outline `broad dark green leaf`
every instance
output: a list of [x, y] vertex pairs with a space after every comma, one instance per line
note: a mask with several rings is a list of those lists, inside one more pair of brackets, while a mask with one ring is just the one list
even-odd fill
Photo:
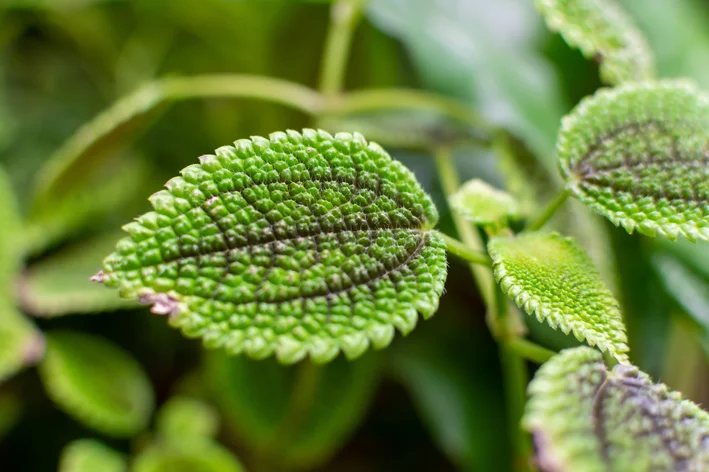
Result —
[[604, 283], [589, 257], [571, 238], [565, 238], [557, 234], [528, 233], [515, 237], [490, 239], [488, 250], [492, 258], [494, 275], [504, 292], [529, 314], [566, 333], [572, 332], [576, 338], [609, 353], [621, 362], [628, 362], [627, 353], [628, 349], [624, 326], [617, 302]]
[[72, 442], [65, 447], [61, 454], [58, 472], [125, 472], [127, 469], [127, 461], [122, 455], [105, 445], [93, 439], [80, 439]]
[[681, 235], [691, 240], [709, 239], [709, 106], [708, 97], [687, 82], [663, 81], [624, 85], [618, 88], [600, 91], [580, 104], [564, 119], [557, 146], [561, 169], [570, 190], [579, 200], [617, 225], [621, 225], [630, 232], [636, 229], [641, 233], [652, 236], [658, 234], [673, 240]]
[[48, 333], [47, 353], [39, 368], [40, 375], [48, 395], [65, 412], [86, 425], [108, 435], [120, 437], [132, 436], [145, 428], [152, 412], [154, 399], [150, 381], [138, 363], [125, 351], [109, 341], [85, 333], [66, 331]]
[[375, 143], [367, 143], [361, 135], [338, 134], [334, 137], [323, 131], [306, 130], [301, 134], [293, 131], [272, 134], [269, 139], [257, 137], [219, 148], [214, 155], [204, 156], [150, 198], [155, 211], [145, 214], [123, 228], [131, 235], [120, 241], [95, 279], [120, 290], [121, 296], [151, 304], [153, 313], [169, 315], [169, 321], [187, 336], [203, 338], [207, 346], [223, 348], [234, 354], [245, 353], [254, 358], [264, 358], [274, 354], [284, 363], [294, 363], [309, 354], [317, 362], [329, 362], [341, 350], [350, 358], [358, 357], [371, 345], [381, 349], [391, 342], [396, 327], [405, 335], [415, 327], [420, 312], [425, 318], [435, 314], [446, 277], [446, 258], [443, 240], [433, 229], [438, 217], [434, 204], [419, 185], [412, 173]]
[[530, 398], [522, 425], [534, 435], [540, 468], [546, 471], [639, 471], [659, 470], [696, 471], [709, 469], [709, 415], [695, 404], [682, 398], [680, 393], [668, 390], [665, 385], [653, 383], [647, 375], [632, 365], [618, 365], [610, 371], [603, 362], [601, 353], [586, 346], [563, 351], [542, 366], [529, 387]]

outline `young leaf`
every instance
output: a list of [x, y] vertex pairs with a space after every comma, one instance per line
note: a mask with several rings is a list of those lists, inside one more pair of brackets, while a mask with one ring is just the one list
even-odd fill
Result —
[[36, 328], [31, 321], [13, 307], [0, 306], [0, 383], [1, 383], [24, 367], [33, 365], [43, 357], [45, 344], [44, 337]]
[[180, 443], [179, 447], [161, 444], [152, 446], [143, 451], [136, 457], [132, 468], [132, 472], [176, 472], [181, 471], [190, 472], [194, 471], [205, 472], [246, 472], [238, 460], [230, 451], [216, 443], [210, 442]]
[[682, 235], [691, 240], [709, 238], [709, 149], [709, 99], [688, 83], [673, 81], [657, 82], [625, 85], [614, 89], [600, 91], [584, 101], [563, 120], [557, 148], [561, 170], [571, 191], [581, 201], [616, 224], [631, 232], [635, 229], [649, 236], [659, 234], [673, 240]]
[[620, 362], [627, 362], [627, 339], [618, 304], [603, 282], [587, 254], [571, 239], [555, 234], [527, 233], [514, 238], [494, 238], [489, 241], [488, 250], [492, 258], [494, 275], [504, 292], [529, 314], [566, 333], [572, 332], [576, 338], [611, 354]]
[[644, 37], [627, 14], [614, 0], [536, 0], [537, 7], [544, 17], [550, 29], [560, 33], [568, 44], [581, 50], [585, 57], [598, 59], [600, 63], [600, 74], [603, 81], [609, 84], [618, 84], [629, 81], [651, 80], [655, 75], [654, 58], [651, 50]]
[[123, 233], [108, 233], [108, 234], [77, 243], [68, 248], [44, 258], [33, 264], [29, 268], [21, 277], [18, 291], [20, 302], [24, 311], [38, 317], [53, 317], [62, 315], [91, 313], [140, 307], [135, 301], [125, 300], [97, 285], [86, 282], [95, 273], [96, 261], [115, 248], [115, 241], [121, 237]]
[[58, 472], [123, 472], [127, 470], [127, 464], [125, 458], [119, 453], [99, 442], [91, 439], [80, 439], [72, 442], [65, 447], [62, 452], [58, 469]]
[[40, 375], [49, 396], [64, 411], [86, 425], [108, 435], [120, 437], [133, 435], [145, 429], [153, 408], [153, 392], [149, 380], [139, 364], [126, 352], [117, 346], [103, 339], [79, 332], [61, 331], [48, 334], [47, 353], [39, 368]]
[[537, 446], [540, 469], [547, 471], [591, 471], [706, 470], [709, 466], [709, 415], [692, 402], [683, 399], [679, 393], [668, 390], [664, 384], [653, 384], [649, 377], [634, 366], [621, 364], [608, 371], [599, 352], [588, 347], [579, 347], [563, 351], [542, 366], [529, 386], [530, 397], [522, 425], [533, 434]]
[[371, 345], [381, 349], [389, 344], [397, 327], [403, 334], [411, 331], [417, 323], [417, 312], [428, 318], [435, 313], [447, 274], [444, 240], [432, 229], [438, 219], [435, 206], [421, 188], [412, 173], [373, 142], [368, 144], [360, 134], [338, 134], [334, 137], [323, 131], [305, 130], [302, 135], [293, 131], [239, 141], [218, 149], [215, 156], [202, 156], [200, 164], [189, 166], [150, 199], [155, 210], [123, 227], [131, 236], [120, 241], [96, 279], [120, 290], [122, 296], [153, 305], [152, 312], [170, 315], [170, 323], [192, 337], [202, 337], [208, 347], [222, 347], [233, 353], [261, 359], [274, 354], [284, 363], [294, 363], [308, 354], [317, 362], [328, 362], [342, 349], [349, 359], [358, 357]]
[[494, 188], [482, 180], [472, 179], [464, 184], [450, 199], [451, 209], [459, 213], [473, 223], [480, 226], [493, 225], [497, 226], [506, 225], [508, 221], [520, 218], [520, 207], [516, 200], [510, 195]]
[[166, 404], [162, 406], [158, 414], [156, 426], [161, 440], [175, 444], [187, 441], [188, 442], [210, 439], [217, 434], [219, 419], [216, 411], [209, 405], [201, 401], [187, 397], [172, 397]]

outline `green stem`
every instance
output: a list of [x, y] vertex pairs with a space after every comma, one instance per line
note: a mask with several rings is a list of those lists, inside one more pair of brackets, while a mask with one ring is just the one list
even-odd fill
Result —
[[569, 189], [562, 189], [546, 207], [542, 209], [540, 213], [531, 219], [530, 222], [525, 229], [527, 231], [535, 231], [541, 229], [552, 217], [556, 212], [566, 201], [570, 194]]
[[508, 427], [511, 435], [512, 443], [515, 452], [513, 466], [513, 470], [520, 471], [529, 470], [528, 460], [531, 456], [532, 450], [531, 443], [526, 433], [522, 431], [520, 423], [523, 415], [526, 401], [526, 389], [529, 378], [525, 360], [517, 354], [508, 341], [503, 341], [500, 345], [500, 358], [503, 374], [508, 416]]
[[472, 264], [478, 264], [491, 267], [491, 260], [488, 254], [482, 251], [472, 249], [460, 241], [445, 234], [439, 233], [445, 241], [448, 252]]
[[522, 357], [538, 364], [542, 364], [557, 354], [554, 351], [547, 349], [523, 338], [516, 337], [508, 340], [507, 344], [510, 349]]
[[330, 22], [326, 38], [319, 84], [319, 90], [325, 95], [335, 95], [341, 92], [350, 51], [354, 32], [361, 16], [362, 7], [366, 0], [339, 0], [332, 7], [330, 11]]

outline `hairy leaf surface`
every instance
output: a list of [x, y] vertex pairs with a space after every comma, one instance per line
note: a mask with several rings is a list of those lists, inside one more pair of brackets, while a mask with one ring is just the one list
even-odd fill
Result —
[[451, 208], [476, 225], [484, 226], [488, 225], [505, 226], [509, 220], [520, 218], [520, 208], [518, 203], [511, 195], [496, 189], [480, 179], [472, 179], [464, 184], [450, 199]]
[[127, 470], [127, 464], [125, 458], [119, 453], [105, 445], [95, 440], [89, 439], [80, 439], [72, 442], [65, 447], [62, 452], [59, 465], [58, 472], [123, 472]]
[[537, 7], [544, 17], [550, 29], [560, 33], [569, 45], [579, 48], [586, 58], [594, 58], [600, 61], [600, 74], [603, 81], [610, 84], [619, 84], [625, 82], [652, 79], [655, 74], [654, 58], [647, 42], [632, 20], [614, 0], [536, 0]]
[[143, 430], [146, 426], [153, 408], [153, 392], [149, 380], [139, 364], [125, 351], [112, 343], [94, 336], [77, 332], [61, 331], [48, 334], [47, 353], [39, 368], [40, 375], [50, 398], [67, 413], [88, 426], [111, 436], [130, 436]]
[[584, 101], [563, 120], [557, 148], [561, 170], [573, 194], [584, 203], [613, 222], [631, 232], [635, 229], [644, 234], [652, 236], [659, 234], [673, 240], [682, 235], [690, 240], [709, 239], [709, 99], [690, 84], [678, 80], [626, 85], [615, 89], [600, 91]]
[[239, 141], [200, 158], [201, 163], [186, 168], [150, 199], [154, 209], [123, 228], [130, 234], [104, 262], [104, 271], [96, 277], [110, 287], [119, 287], [122, 297], [135, 298], [153, 305], [153, 313], [169, 314], [170, 322], [188, 336], [203, 338], [208, 347], [223, 347], [233, 354], [244, 353], [257, 359], [275, 354], [283, 362], [294, 363], [308, 354], [317, 362], [327, 362], [341, 350], [350, 358], [358, 357], [371, 345], [379, 349], [389, 344], [396, 328], [408, 334], [417, 323], [417, 312], [428, 318], [435, 313], [446, 276], [445, 247], [441, 237], [433, 230], [438, 212], [411, 172], [374, 143], [367, 143], [361, 135], [338, 134], [334, 137], [322, 131], [305, 130], [302, 134], [292, 131]]
[[538, 461], [543, 471], [573, 471], [578, 472], [670, 470], [683, 471], [696, 471], [709, 469], [709, 414], [690, 401], [683, 400], [680, 394], [669, 390], [664, 384], [654, 384], [647, 375], [631, 365], [618, 365], [609, 371], [603, 362], [601, 353], [586, 346], [563, 351], [542, 366], [529, 386], [530, 397], [522, 425], [533, 434], [538, 450]]
[[576, 338], [611, 354], [621, 362], [627, 362], [627, 340], [624, 326], [617, 302], [604, 283], [589, 257], [571, 238], [565, 238], [557, 234], [527, 233], [514, 238], [493, 238], [488, 244], [488, 250], [492, 258], [494, 275], [504, 292], [529, 314], [566, 333], [572, 332]]

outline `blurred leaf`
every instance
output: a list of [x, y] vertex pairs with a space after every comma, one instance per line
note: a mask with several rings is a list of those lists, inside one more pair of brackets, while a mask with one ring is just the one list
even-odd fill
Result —
[[553, 143], [559, 121], [564, 111], [560, 91], [551, 66], [535, 47], [538, 36], [542, 31], [540, 19], [531, 2], [524, 0], [505, 0], [493, 2], [481, 0], [373, 0], [368, 5], [368, 14], [373, 23], [386, 32], [400, 39], [407, 48], [425, 84], [433, 88], [470, 101], [486, 116], [496, 122], [508, 126], [525, 139], [538, 155], [543, 156], [548, 167], [552, 169]]
[[20, 396], [12, 391], [5, 390], [0, 392], [0, 443], [3, 439], [19, 421], [21, 419], [24, 407]]
[[47, 351], [43, 361], [39, 366], [40, 375], [48, 395], [64, 411], [86, 425], [110, 436], [123, 437], [131, 436], [145, 429], [153, 409], [153, 394], [150, 382], [142, 368], [130, 354], [107, 340], [85, 333], [66, 331], [48, 333]]
[[[334, 455], [364, 417], [377, 384], [379, 357], [371, 352], [355, 362], [349, 362], [340, 357], [325, 366], [299, 365], [295, 368], [284, 367], [273, 360], [256, 361], [243, 357], [231, 357], [214, 351], [207, 358], [208, 381], [228, 423], [228, 427], [236, 432], [243, 442], [263, 461], [287, 464], [297, 468], [312, 468]], [[293, 411], [299, 382], [308, 369], [316, 369], [314, 383], [304, 405], [297, 405], [297, 411]]]
[[539, 466], [543, 470], [584, 472], [589, 471], [705, 470], [709, 465], [709, 415], [692, 402], [683, 399], [679, 393], [670, 391], [662, 384], [653, 384], [648, 376], [632, 365], [618, 365], [608, 372], [598, 351], [585, 347], [564, 350], [542, 366], [529, 387], [530, 397], [523, 422], [524, 427], [533, 433], [537, 449]]
[[120, 291], [120, 295], [152, 305], [152, 313], [168, 315], [170, 324], [181, 329], [186, 336], [202, 338], [206, 346], [256, 358], [275, 356], [283, 363], [294, 363], [308, 355], [318, 363], [330, 362], [341, 350], [349, 359], [357, 358], [371, 346], [380, 349], [389, 345], [397, 328], [405, 335], [417, 325], [419, 312], [425, 319], [435, 314], [446, 277], [446, 255], [442, 237], [432, 229], [438, 218], [437, 209], [411, 172], [375, 143], [368, 143], [360, 134], [341, 133], [333, 136], [325, 132], [307, 129], [302, 132], [272, 133], [269, 138], [253, 137], [217, 149], [216, 155], [206, 155], [167, 183], [166, 188], [149, 197], [154, 210], [123, 226], [130, 236], [120, 240], [96, 279]]
[[658, 275], [667, 291], [702, 328], [705, 334], [709, 336], [709, 284], [700, 278], [690, 269], [665, 250], [652, 255], [652, 261]]
[[2, 167], [0, 167], [0, 220], [2, 227], [0, 234], [0, 305], [10, 305], [16, 279], [21, 267], [23, 258], [22, 243], [22, 231], [23, 227], [22, 220], [10, 180]]
[[508, 194], [494, 188], [480, 179], [472, 179], [463, 184], [457, 192], [449, 198], [451, 209], [462, 215], [468, 220], [477, 225], [482, 226], [490, 225], [504, 227], [510, 221], [520, 217], [520, 210], [518, 202]]
[[494, 275], [504, 292], [529, 314], [566, 333], [572, 332], [578, 339], [609, 353], [620, 362], [628, 362], [625, 329], [617, 302], [605, 285], [589, 257], [571, 238], [565, 238], [557, 234], [528, 233], [516, 237], [491, 239], [487, 247], [492, 258]]
[[653, 55], [645, 39], [631, 19], [614, 0], [536, 0], [537, 7], [543, 15], [550, 29], [559, 32], [569, 45], [579, 48], [586, 58], [595, 58], [601, 62], [600, 73], [603, 81], [610, 84], [618, 84], [629, 81], [637, 81], [653, 79], [655, 75]]
[[62, 452], [59, 465], [58, 472], [123, 472], [127, 470], [127, 465], [126, 461], [122, 455], [98, 441], [91, 439], [80, 439], [72, 442], [66, 446]]
[[159, 410], [156, 422], [156, 428], [161, 441], [177, 445], [186, 442], [196, 442], [213, 438], [217, 433], [219, 426], [219, 419], [216, 411], [209, 405], [202, 401], [187, 397], [172, 397]]
[[610, 90], [603, 90], [582, 102], [564, 121], [558, 144], [558, 153], [561, 169], [568, 182], [568, 187], [579, 200], [617, 225], [622, 225], [629, 233], [635, 229], [648, 236], [661, 235], [673, 240], [681, 235], [693, 241], [698, 238], [709, 239], [709, 212], [703, 203], [709, 198], [709, 158], [706, 154], [709, 147], [709, 99], [685, 82], [665, 81], [626, 85]]
[[93, 313], [140, 307], [138, 303], [116, 297], [115, 293], [98, 284], [88, 282], [96, 272], [106, 254], [114, 249], [116, 241], [121, 237], [123, 233], [109, 233], [104, 235], [76, 243], [31, 265], [22, 277], [19, 286], [19, 299], [24, 310], [32, 315], [42, 317], [52, 317], [73, 314]]
[[179, 446], [163, 445], [152, 446], [137, 455], [132, 468], [132, 472], [246, 472], [236, 457], [227, 449], [215, 443], [209, 442], [197, 442], [195, 443], [180, 443]]
[[24, 367], [33, 365], [43, 357], [45, 340], [41, 332], [36, 329], [32, 322], [14, 308], [0, 305], [0, 384]]

